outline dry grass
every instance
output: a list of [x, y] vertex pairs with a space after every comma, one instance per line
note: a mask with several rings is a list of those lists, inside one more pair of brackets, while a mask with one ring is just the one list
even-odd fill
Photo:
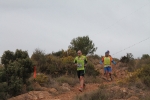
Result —
[[89, 93], [86, 93], [82, 95], [77, 95], [75, 99], [76, 100], [108, 100], [108, 98], [107, 94], [108, 96], [107, 92], [100, 89], [93, 91]]
[[98, 77], [89, 76], [85, 76], [85, 83], [102, 83], [103, 82], [102, 78]]
[[126, 99], [132, 96], [130, 95], [132, 94], [121, 92], [123, 91], [119, 90], [110, 91], [111, 85], [109, 86], [104, 84], [100, 86], [98, 90], [92, 91], [88, 93], [84, 93], [83, 95], [77, 95], [75, 98], [75, 100], [106, 100], [121, 99]]
[[54, 92], [50, 92], [54, 95], [58, 95], [64, 92], [67, 92], [65, 91], [60, 87], [59, 83], [56, 82], [55, 84], [51, 84], [50, 87], [51, 88], [53, 88], [57, 90], [57, 92], [52, 93]]
[[65, 75], [60, 77], [54, 78], [49, 77], [49, 81], [50, 80], [48, 84], [48, 88], [55, 88], [58, 92], [58, 93], [54, 95], [57, 95], [65, 92], [68, 90], [64, 90], [62, 87], [63, 82], [64, 83], [68, 83], [71, 87], [75, 86], [78, 82], [79, 84], [79, 82], [78, 78], [77, 78], [66, 76]]
[[[53, 79], [61, 85], [63, 83], [67, 83], [71, 86], [76, 86], [74, 85], [79, 84], [79, 79], [76, 77], [63, 76]], [[100, 77], [86, 76], [85, 77], [85, 83], [102, 83], [103, 81]]]
[[71, 86], [75, 86], [78, 82], [79, 84], [79, 81], [77, 77], [73, 78], [75, 77], [64, 76], [63, 76], [53, 79], [61, 85], [63, 84], [61, 83], [67, 83]]

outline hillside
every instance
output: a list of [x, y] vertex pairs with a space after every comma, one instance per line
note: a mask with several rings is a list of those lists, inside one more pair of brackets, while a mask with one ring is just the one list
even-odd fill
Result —
[[[14, 97], [7, 100], [149, 100], [149, 93], [150, 95], [149, 89], [146, 89], [146, 86], [142, 83], [139, 81], [137, 81], [134, 83], [126, 80], [130, 77], [132, 78], [134, 72], [128, 72], [128, 66], [125, 64], [119, 62], [117, 65], [113, 66], [113, 81], [107, 81], [104, 79], [103, 72], [103, 66], [98, 64], [98, 60], [93, 60], [92, 58], [95, 68], [101, 72], [101, 75], [97, 76], [96, 80], [97, 79], [101, 80], [98, 82], [91, 82], [86, 84], [86, 88], [85, 89], [82, 93], [78, 91], [79, 84], [78, 83], [73, 86], [72, 86], [67, 83], [60, 83], [62, 84], [58, 87], [62, 87], [61, 89], [55, 88], [51, 88], [41, 87], [38, 83], [34, 83], [34, 86], [40, 90], [41, 91], [31, 91], [25, 94]], [[92, 99], [92, 96], [96, 97], [95, 98], [95, 99]], [[101, 99], [96, 99], [97, 98], [98, 98], [101, 97]], [[139, 60], [138, 62], [135, 62], [138, 64]], [[102, 96], [97, 96], [100, 95]]]
[[[85, 69], [86, 74], [85, 75], [85, 79], [86, 87], [83, 92], [79, 92], [78, 89], [79, 85], [79, 81], [76, 74], [76, 67], [73, 62], [76, 55], [76, 53], [74, 50], [60, 51], [56, 53], [49, 54], [45, 54], [38, 50], [34, 52], [30, 59], [26, 51], [16, 50], [16, 52], [6, 51], [2, 57], [3, 65], [0, 66], [0, 100], [58, 100], [150, 100], [149, 94], [150, 86], [150, 59], [149, 55], [143, 55], [143, 57], [139, 59], [134, 59], [132, 54], [127, 54], [127, 56], [123, 56], [120, 60], [115, 58], [114, 59], [117, 63], [116, 65], [112, 65], [112, 76], [113, 80], [111, 81], [106, 79], [104, 75], [103, 69], [103, 65], [100, 65], [99, 62], [101, 58], [97, 55], [91, 55], [87, 56], [88, 61], [87, 66]], [[34, 76], [36, 72], [36, 77]]]

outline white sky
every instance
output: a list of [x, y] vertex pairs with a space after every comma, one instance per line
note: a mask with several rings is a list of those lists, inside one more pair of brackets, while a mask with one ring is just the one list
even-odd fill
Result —
[[[17, 49], [27, 50], [30, 56], [31, 56], [33, 52], [36, 48], [40, 48], [41, 50], [45, 50], [46, 53], [50, 53], [53, 51], [57, 51], [62, 49], [66, 50], [68, 47], [72, 39], [79, 36], [83, 36], [88, 35], [98, 48], [95, 54], [104, 55], [105, 50], [110, 50], [111, 55], [114, 54], [113, 57], [119, 58], [127, 53], [132, 53], [135, 58], [140, 57], [144, 54], [150, 54], [150, 0], [0, 0], [0, 57], [5, 50], [9, 50], [14, 51]], [[149, 39], [138, 44], [128, 49], [122, 50], [147, 38]], [[121, 52], [118, 51], [124, 50]]]

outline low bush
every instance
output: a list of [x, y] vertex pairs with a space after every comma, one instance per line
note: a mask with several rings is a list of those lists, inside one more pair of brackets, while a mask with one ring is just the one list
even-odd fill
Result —
[[61, 85], [63, 84], [61, 83], [67, 83], [72, 86], [76, 86], [75, 85], [80, 82], [79, 81], [76, 76], [76, 78], [66, 76], [62, 76], [54, 79], [55, 80]]
[[100, 74], [98, 70], [95, 70], [94, 65], [92, 63], [88, 63], [85, 69], [85, 72], [87, 76], [91, 76], [95, 77], [99, 75]]
[[141, 58], [142, 59], [149, 59], [150, 57], [148, 54], [143, 54]]
[[98, 89], [98, 90], [88, 93], [86, 93], [82, 95], [78, 95], [75, 99], [76, 100], [108, 100], [108, 98], [109, 98], [106, 90]]
[[126, 67], [128, 67], [128, 71], [131, 72], [135, 71], [135, 59], [133, 57], [132, 53], [127, 53], [127, 55], [122, 57], [121, 56], [120, 62], [125, 64]]
[[0, 100], [6, 100], [7, 98], [7, 83], [5, 82], [2, 83], [1, 81], [0, 86]]
[[146, 65], [150, 65], [150, 58], [146, 58], [148, 59], [142, 59], [138, 60], [136, 66], [134, 67], [138, 68], [142, 68], [141, 67]]
[[131, 84], [136, 86], [138, 88], [142, 88], [143, 87], [144, 89], [145, 86], [149, 88], [150, 88], [150, 65], [146, 65], [137, 69], [133, 72], [129, 72], [128, 75], [128, 77], [122, 80], [118, 81], [119, 84], [122, 85], [130, 84], [131, 82]]
[[126, 99], [130, 97], [131, 95], [132, 94], [125, 93], [120, 90], [116, 91], [117, 90], [113, 90], [116, 92], [113, 92], [109, 90], [109, 86], [103, 85], [101, 86], [100, 86], [98, 90], [92, 91], [89, 93], [85, 93], [82, 95], [77, 95], [75, 99], [76, 100], [107, 100], [122, 99]]
[[88, 58], [91, 59], [96, 59], [100, 60], [102, 58], [98, 55], [97, 54], [93, 55], [89, 55]]
[[6, 80], [6, 72], [4, 71], [4, 67], [0, 66], [0, 82], [5, 82]]
[[49, 80], [47, 75], [40, 73], [42, 74], [37, 74], [36, 78], [34, 79], [41, 85], [47, 84]]
[[87, 76], [85, 74], [85, 83], [102, 83], [104, 81], [99, 77]]
[[146, 65], [148, 66], [144, 66], [138, 75], [138, 77], [142, 80], [144, 84], [150, 88], [150, 65]]

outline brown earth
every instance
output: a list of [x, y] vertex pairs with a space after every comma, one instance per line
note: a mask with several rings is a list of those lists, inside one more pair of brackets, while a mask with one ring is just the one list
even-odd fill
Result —
[[[84, 91], [82, 92], [81, 93], [78, 89], [79, 85], [75, 85], [77, 86], [71, 88], [70, 91], [65, 92], [61, 94], [55, 95], [54, 95], [49, 92], [48, 93], [48, 88], [47, 91], [32, 91], [25, 94], [20, 95], [9, 99], [7, 100], [73, 100], [75, 96], [84, 94], [85, 93], [91, 92], [92, 91], [98, 89], [98, 88], [100, 84], [92, 83], [90, 84], [86, 84], [86, 87]], [[111, 84], [115, 82], [113, 82], [106, 82], [103, 84]], [[54, 91], [56, 90], [53, 91], [55, 92], [58, 90]]]
[[[118, 63], [115, 67], [113, 65], [113, 74], [116, 74], [112, 76], [116, 79], [114, 80], [110, 82], [104, 81], [104, 82], [100, 84], [96, 83], [92, 83], [86, 84], [86, 87], [84, 91], [82, 92], [78, 91], [79, 84], [73, 87], [71, 87], [66, 84], [63, 86], [68, 86], [67, 89], [67, 91], [60, 94], [56, 92], [59, 92], [54, 88], [46, 88], [44, 87], [42, 91], [33, 91], [20, 95], [19, 96], [8, 99], [9, 100], [74, 100], [74, 98], [78, 95], [82, 95], [82, 94], [90, 92], [95, 90], [99, 88], [100, 85], [105, 84], [109, 85], [117, 83], [117, 81], [115, 80], [119, 80], [125, 77], [126, 77], [127, 72], [126, 74], [125, 68], [121, 68], [120, 70], [119, 65]], [[110, 89], [115, 90], [119, 89], [123, 91], [121, 92], [127, 92], [127, 89], [122, 88], [118, 86], [115, 86]], [[102, 74], [103, 72], [103, 67], [100, 65], [98, 64], [95, 66], [97, 70], [99, 70]], [[126, 100], [139, 100], [138, 97], [134, 96], [133, 96]], [[37, 86], [39, 88], [41, 88], [38, 84], [34, 85]], [[117, 100], [125, 100], [123, 99], [114, 99]], [[102, 78], [101, 76], [100, 78]]]

